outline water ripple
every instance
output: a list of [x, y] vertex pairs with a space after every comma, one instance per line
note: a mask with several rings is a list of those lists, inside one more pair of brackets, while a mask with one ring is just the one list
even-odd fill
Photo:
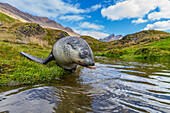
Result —
[[148, 61], [144, 60], [132, 61], [126, 61], [119, 59], [113, 59], [107, 58], [99, 57], [96, 59], [99, 63], [96, 63], [97, 68], [93, 69], [83, 68], [78, 72], [74, 74], [66, 75], [62, 78], [56, 79], [56, 84], [47, 84], [32, 86], [17, 87], [0, 89], [0, 112], [22, 113], [26, 113], [33, 112], [31, 113], [44, 112], [64, 112], [92, 112], [103, 113], [118, 112], [116, 113], [125, 112], [135, 113], [142, 112], [170, 112], [170, 72], [169, 63], [165, 62]]

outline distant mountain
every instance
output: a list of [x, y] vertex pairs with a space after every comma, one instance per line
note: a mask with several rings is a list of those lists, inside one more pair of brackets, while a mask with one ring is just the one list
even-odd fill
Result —
[[107, 37], [99, 39], [99, 40], [107, 42], [112, 41], [123, 39], [121, 38], [124, 36], [120, 35], [116, 35], [116, 36], [113, 34], [112, 34]]
[[25, 13], [16, 8], [12, 6], [7, 3], [1, 3], [0, 1], [0, 12], [5, 13], [7, 15], [19, 20], [23, 22], [29, 22], [36, 23], [44, 27], [49, 28], [57, 29], [62, 30], [68, 32], [68, 34], [69, 34], [73, 36], [80, 36], [79, 34], [75, 33], [72, 29], [68, 27], [64, 27], [60, 24], [53, 20], [48, 19], [50, 18], [45, 17], [41, 17], [30, 15], [32, 14]]

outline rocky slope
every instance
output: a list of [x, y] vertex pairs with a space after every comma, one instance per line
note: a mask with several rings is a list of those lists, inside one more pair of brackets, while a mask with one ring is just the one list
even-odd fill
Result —
[[0, 17], [1, 21], [0, 28], [0, 41], [5, 41], [14, 43], [27, 44], [36, 44], [43, 47], [50, 47], [59, 39], [69, 35], [68, 33], [62, 30], [47, 28], [40, 27], [42, 26], [40, 25], [35, 23], [31, 23], [27, 22], [27, 23], [19, 21], [5, 14], [0, 12]]
[[99, 39], [100, 40], [106, 42], [108, 42], [122, 39], [123, 36], [121, 35], [116, 35], [112, 34], [107, 37]]
[[5, 13], [5, 14], [14, 18], [23, 22], [29, 22], [36, 23], [44, 27], [49, 28], [57, 29], [62, 30], [68, 32], [68, 34], [72, 35], [73, 36], [81, 36], [79, 35], [72, 30], [72, 29], [68, 27], [64, 27], [60, 24], [53, 20], [48, 19], [50, 18], [45, 17], [41, 17], [30, 15], [32, 14], [25, 13], [14, 7], [6, 3], [1, 3], [0, 1], [0, 12]]

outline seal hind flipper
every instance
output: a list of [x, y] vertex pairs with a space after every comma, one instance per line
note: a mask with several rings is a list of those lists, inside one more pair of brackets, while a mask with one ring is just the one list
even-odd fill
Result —
[[53, 60], [55, 60], [51, 52], [50, 54], [45, 60], [31, 55], [27, 53], [25, 53], [21, 51], [20, 52], [20, 53], [29, 59], [30, 59], [39, 63], [46, 64], [50, 61]]
[[54, 57], [52, 53], [52, 51], [49, 56], [44, 60], [43, 64], [47, 64], [49, 62], [56, 59]]

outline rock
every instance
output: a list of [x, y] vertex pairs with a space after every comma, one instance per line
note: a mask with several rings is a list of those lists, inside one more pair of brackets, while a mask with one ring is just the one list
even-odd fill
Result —
[[18, 36], [24, 36], [22, 35], [26, 36], [29, 36], [42, 35], [46, 32], [45, 31], [39, 24], [31, 23], [27, 23], [29, 24], [26, 24], [18, 28], [17, 32]]
[[27, 42], [17, 39], [16, 42], [19, 44], [27, 44]]
[[145, 42], [148, 41], [148, 42], [152, 40], [149, 39], [145, 39], [141, 40], [141, 42]]
[[3, 25], [1, 21], [0, 22], [0, 26], [2, 26]]

